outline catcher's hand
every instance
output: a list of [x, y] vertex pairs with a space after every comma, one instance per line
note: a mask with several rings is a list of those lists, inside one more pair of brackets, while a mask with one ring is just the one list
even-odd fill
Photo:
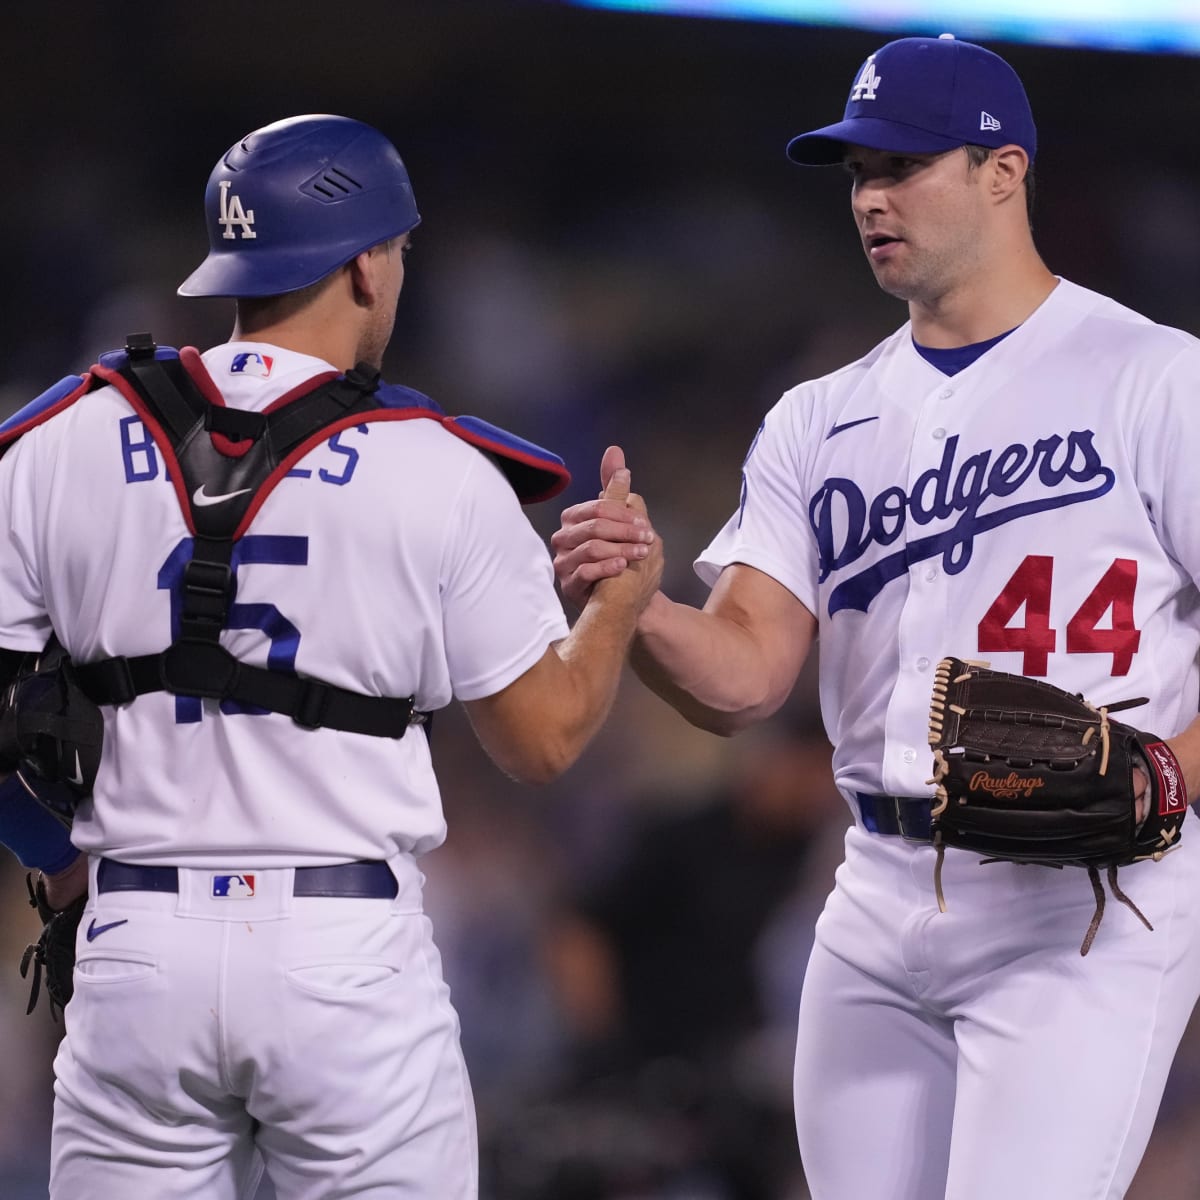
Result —
[[32, 963], [33, 977], [27, 1014], [32, 1013], [39, 999], [44, 971], [46, 992], [49, 998], [52, 1017], [67, 1005], [73, 994], [73, 974], [76, 957], [76, 934], [87, 900], [87, 894], [81, 895], [60, 911], [53, 910], [47, 901], [44, 882], [40, 877], [35, 887], [32, 876], [26, 876], [31, 906], [36, 908], [43, 923], [43, 930], [37, 942], [29, 945], [22, 956], [20, 970], [22, 978], [26, 978]]
[[[1187, 803], [1183, 772], [1164, 740], [1109, 718], [1110, 713], [1146, 702], [1138, 699], [1100, 708], [1047, 682], [986, 669], [986, 665], [947, 657], [938, 664], [931, 706], [929, 740], [934, 752], [934, 779], [937, 789], [932, 815], [932, 834], [940, 853], [947, 846], [978, 852], [987, 859], [1088, 868], [1097, 900], [1097, 911], [1080, 952], [1088, 953], [1105, 906], [1097, 869], [1106, 868], [1113, 893], [1149, 924], [1116, 885], [1116, 868], [1144, 859], [1159, 859], [1178, 843]], [[1145, 817], [1139, 821], [1139, 792]]]

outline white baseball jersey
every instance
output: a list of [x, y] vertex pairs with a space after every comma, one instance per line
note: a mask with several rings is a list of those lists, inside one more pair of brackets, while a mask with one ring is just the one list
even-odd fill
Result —
[[[1200, 342], [1062, 280], [1035, 314], [958, 373], [947, 377], [916, 352], [908, 324], [857, 363], [788, 392], [767, 417], [745, 463], [742, 504], [696, 565], [709, 582], [729, 563], [746, 563], [776, 578], [819, 618], [821, 703], [839, 785], [850, 802], [855, 792], [931, 796], [928, 718], [935, 664], [945, 655], [988, 660], [998, 669], [1047, 679], [1099, 702], [1148, 696], [1129, 718], [1142, 729], [1173, 736], [1197, 715], [1200, 539], [1190, 467], [1200, 452]], [[817, 924], [799, 1013], [794, 1100], [806, 1180], [815, 1200], [1008, 1200], [1120, 1200], [1143, 1156], [1173, 1057], [1200, 988], [1200, 855], [1190, 814], [1178, 852], [1122, 869], [1120, 882], [1155, 925], [1152, 934], [1122, 905], [1110, 902], [1087, 959], [1078, 950], [1096, 903], [1083, 872], [1003, 862], [980, 867], [978, 855], [949, 849], [939, 871], [947, 910], [940, 911], [933, 845], [869, 831], [856, 810], [834, 889]]]
[[[415, 695], [419, 711], [494, 694], [525, 673], [567, 629], [546, 548], [525, 517], [510, 485], [486, 457], [430, 420], [367, 423], [340, 431], [309, 452], [272, 491], [235, 549], [236, 596], [221, 643], [240, 659], [259, 666], [278, 665], [361, 693], [397, 697]], [[133, 863], [213, 866], [249, 856], [259, 864], [314, 865], [423, 852], [442, 842], [445, 826], [426, 735], [415, 726], [399, 741], [326, 729], [304, 730], [283, 715], [240, 712], [236, 704], [153, 693], [105, 713], [105, 745], [93, 800], [82, 805], [72, 839], [84, 850]], [[90, 394], [20, 439], [0, 465], [0, 646], [40, 651], [53, 629], [76, 661], [152, 653], [168, 646], [190, 544], [188, 529], [154, 441], [124, 398], [111, 386]], [[238, 342], [208, 350], [203, 361], [229, 405], [256, 411], [331, 366], [311, 357], [259, 343]]]
[[1200, 459], [1200, 341], [1064, 280], [1025, 323], [963, 371], [949, 378], [918, 355], [907, 324], [855, 364], [789, 391], [769, 413], [746, 459], [741, 506], [701, 556], [695, 568], [710, 585], [727, 564], [747, 563], [781, 582], [819, 618], [822, 715], [835, 746], [835, 776], [843, 791], [931, 796], [928, 716], [935, 663], [945, 655], [988, 660], [996, 669], [1043, 677], [1099, 703], [1146, 695], [1150, 701], [1128, 717], [1139, 727], [1171, 737], [1196, 717], [1198, 697], [1200, 539], [1193, 464]]

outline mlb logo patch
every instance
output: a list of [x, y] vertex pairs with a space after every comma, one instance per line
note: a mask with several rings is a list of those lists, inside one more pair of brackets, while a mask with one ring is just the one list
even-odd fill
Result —
[[234, 356], [230, 368], [230, 374], [237, 375], [246, 375], [264, 378], [269, 377], [273, 364], [273, 357], [260, 354], [256, 352], [239, 352]]
[[253, 898], [255, 893], [255, 876], [251, 874], [217, 874], [212, 876], [212, 885], [211, 894], [213, 898], [218, 898], [239, 900]]

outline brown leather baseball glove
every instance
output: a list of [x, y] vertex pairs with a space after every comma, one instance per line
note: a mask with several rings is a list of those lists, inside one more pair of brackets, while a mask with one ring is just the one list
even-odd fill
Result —
[[[938, 897], [944, 911], [940, 882], [941, 855], [948, 845], [979, 853], [989, 860], [1087, 868], [1098, 906], [1080, 950], [1086, 956], [1103, 916], [1105, 898], [1098, 871], [1105, 868], [1113, 895], [1132, 909], [1148, 928], [1153, 927], [1117, 885], [1117, 868], [1146, 859], [1158, 860], [1178, 843], [1187, 803], [1183, 772], [1163, 739], [1109, 718], [1111, 713], [1145, 703], [1143, 698], [1100, 707], [1043, 681], [987, 669], [987, 665], [949, 657], [938, 663], [931, 706], [929, 740], [934, 752], [934, 779], [937, 789], [932, 818], [933, 841], [938, 848]], [[1136, 813], [1135, 765], [1148, 777], [1146, 816], [1139, 824]]]

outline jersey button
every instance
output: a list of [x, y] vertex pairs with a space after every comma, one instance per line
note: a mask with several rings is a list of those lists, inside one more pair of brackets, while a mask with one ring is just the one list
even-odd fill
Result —
[[930, 567], [925, 571], [925, 580], [931, 582], [936, 579], [938, 573], [936, 568]]
[[913, 749], [909, 748], [904, 751], [902, 756], [905, 763], [911, 764], [915, 762], [917, 757], [917, 752]]
[[932, 437], [935, 439], [943, 439], [946, 435], [946, 429], [939, 427], [932, 430]]
[[922, 672], [928, 669], [930, 665], [930, 660], [926, 657], [919, 657], [916, 663], [917, 668]]
[[940, 394], [940, 398], [945, 400], [951, 398], [955, 394], [953, 389], [945, 389]]

